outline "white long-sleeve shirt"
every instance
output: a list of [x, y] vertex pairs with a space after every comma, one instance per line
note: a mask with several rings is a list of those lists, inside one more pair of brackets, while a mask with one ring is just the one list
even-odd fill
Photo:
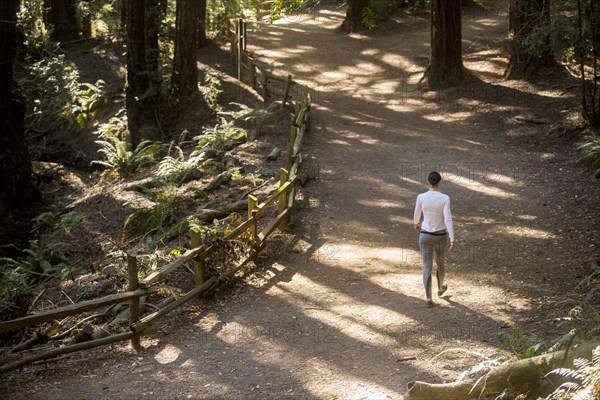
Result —
[[440, 192], [431, 190], [427, 192], [419, 194], [417, 197], [414, 214], [414, 225], [418, 224], [421, 220], [421, 213], [424, 217], [421, 225], [421, 230], [432, 233], [446, 229], [449, 235], [450, 241], [454, 241], [455, 238], [449, 196]]

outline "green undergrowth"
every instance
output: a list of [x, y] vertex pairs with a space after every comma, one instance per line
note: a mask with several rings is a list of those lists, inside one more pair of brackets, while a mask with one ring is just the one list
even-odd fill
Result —
[[[560, 307], [566, 310], [565, 315], [551, 320], [556, 336], [545, 338], [528, 331], [517, 328], [505, 336], [501, 349], [509, 352], [519, 359], [525, 359], [561, 350], [568, 350], [576, 343], [598, 343], [600, 339], [600, 286], [600, 268], [596, 268], [577, 285], [573, 292], [561, 300], [556, 302], [555, 306]], [[553, 388], [551, 393], [544, 398], [548, 400], [565, 400], [596, 399], [600, 394], [600, 345], [594, 352], [592, 359], [577, 359], [571, 367], [567, 366], [553, 370], [546, 376], [550, 378], [562, 377], [562, 383]]]
[[0, 316], [7, 316], [24, 305], [18, 303], [18, 299], [24, 297], [30, 287], [40, 283], [58, 279], [63, 280], [73, 279], [79, 275], [88, 271], [70, 252], [70, 243], [66, 240], [71, 230], [80, 224], [85, 219], [86, 215], [75, 212], [69, 212], [61, 214], [53, 212], [44, 212], [34, 219], [33, 229], [31, 233], [33, 238], [29, 243], [29, 248], [19, 249], [20, 256], [0, 258]]

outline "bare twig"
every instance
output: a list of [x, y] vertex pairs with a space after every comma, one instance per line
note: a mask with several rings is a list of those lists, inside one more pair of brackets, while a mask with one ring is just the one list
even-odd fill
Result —
[[66, 296], [69, 301], [71, 301], [72, 304], [76, 304], [75, 303], [65, 292], [61, 290], [62, 294], [64, 294]]
[[265, 186], [271, 182], [271, 178], [270, 178], [261, 184], [243, 193], [239, 198], [240, 201], [246, 198], [248, 195]]
[[98, 313], [87, 317], [79, 321], [73, 326], [64, 332], [58, 335], [52, 336], [51, 335], [50, 340], [60, 340], [68, 336], [68, 334], [82, 324], [88, 321], [105, 315], [111, 307], [110, 306], [107, 310], [102, 313]]
[[30, 305], [27, 312], [29, 314], [33, 309], [36, 303], [39, 299], [44, 293], [46, 291], [45, 287], [35, 298]]

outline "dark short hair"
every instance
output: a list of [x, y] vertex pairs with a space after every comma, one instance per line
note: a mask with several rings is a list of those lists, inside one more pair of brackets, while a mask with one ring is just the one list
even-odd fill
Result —
[[437, 185], [442, 179], [442, 178], [438, 171], [434, 171], [430, 173], [428, 177], [428, 182], [432, 185]]

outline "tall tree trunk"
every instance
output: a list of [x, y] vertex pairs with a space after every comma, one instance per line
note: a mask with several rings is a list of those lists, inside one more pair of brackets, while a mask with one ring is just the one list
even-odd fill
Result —
[[0, 5], [0, 171], [0, 216], [4, 216], [10, 209], [22, 204], [31, 197], [32, 187], [30, 182], [31, 172], [31, 162], [24, 136], [23, 124], [25, 112], [24, 104], [13, 81], [13, 64], [16, 29], [16, 15], [20, 0], [1, 0]]
[[145, 26], [145, 0], [127, 0], [127, 21], [126, 25], [127, 29], [126, 41], [127, 45], [127, 68], [126, 91], [126, 106], [129, 134], [129, 140], [134, 148], [143, 140], [160, 140], [160, 135], [156, 123], [156, 116], [157, 105], [152, 100], [146, 55], [145, 41], [146, 37]]
[[149, 84], [151, 89], [149, 94], [150, 98], [149, 101], [159, 102], [160, 87], [159, 64], [160, 58], [159, 37], [160, 25], [163, 17], [159, 4], [159, 0], [146, 0], [146, 16], [145, 27], [146, 36], [145, 40], [146, 52], [146, 60], [148, 68]]
[[182, 100], [188, 98], [198, 92], [197, 44], [199, 5], [198, 0], [177, 0], [176, 5], [176, 19], [175, 42], [174, 63], [171, 81], [171, 86], [172, 94], [175, 99]]
[[53, 30], [52, 39], [59, 42], [65, 42], [77, 39], [78, 37], [77, 12], [77, 0], [45, 0], [44, 2], [46, 9], [46, 18], [48, 23], [53, 26]]
[[206, 33], [207, 17], [207, 0], [199, 0], [199, 16], [198, 39], [198, 48], [206, 47], [208, 43]]
[[362, 22], [362, 14], [364, 9], [370, 6], [370, 0], [347, 0], [347, 4], [346, 16], [342, 24], [339, 29], [343, 31], [348, 33], [357, 32], [364, 28]]
[[463, 65], [462, 52], [461, 0], [432, 0], [431, 5], [431, 57], [426, 71], [420, 83], [426, 88], [435, 89], [448, 87], [456, 85], [460, 83], [466, 78], [467, 74]]
[[549, 23], [551, 14], [550, 11], [550, 0], [511, 0], [509, 12], [509, 28], [512, 38], [510, 59], [505, 75], [506, 79], [525, 79], [532, 78], [538, 72], [541, 67], [551, 67], [556, 65], [552, 52], [552, 47], [548, 40], [543, 43], [539, 43], [541, 51], [536, 52], [540, 55], [535, 55], [527, 52], [525, 48], [525, 42], [536, 29]]
[[128, 4], [127, 6], [128, 0], [120, 0], [119, 3], [120, 26], [120, 28], [124, 31], [125, 31], [127, 23], [127, 18], [128, 20], [127, 14]]

